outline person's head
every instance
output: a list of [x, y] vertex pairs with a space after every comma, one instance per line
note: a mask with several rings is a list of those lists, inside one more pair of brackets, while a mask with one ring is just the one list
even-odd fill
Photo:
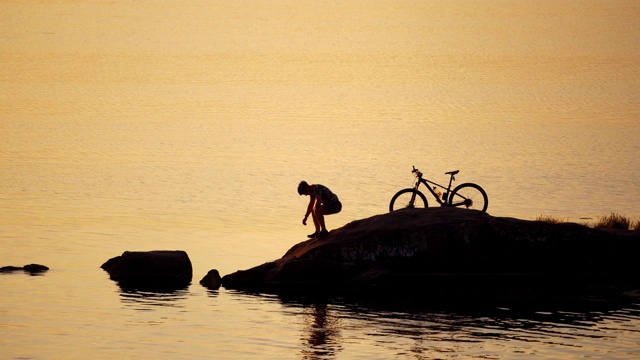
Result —
[[298, 190], [299, 195], [305, 195], [308, 187], [309, 187], [309, 184], [305, 181], [301, 181], [298, 186], [297, 192]]

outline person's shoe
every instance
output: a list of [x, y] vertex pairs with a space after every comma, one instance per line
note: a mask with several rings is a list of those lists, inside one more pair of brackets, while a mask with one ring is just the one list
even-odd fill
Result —
[[328, 235], [329, 232], [325, 229], [321, 231], [318, 235], [319, 238], [324, 237], [327, 235]]
[[308, 237], [309, 238], [313, 238], [317, 237], [319, 233], [317, 232], [315, 232], [312, 234], [307, 235]]

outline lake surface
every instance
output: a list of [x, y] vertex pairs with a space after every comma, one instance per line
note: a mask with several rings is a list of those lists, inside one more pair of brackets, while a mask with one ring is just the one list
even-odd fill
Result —
[[[301, 224], [308, 198], [296, 195], [299, 180], [324, 184], [337, 193], [344, 205], [342, 213], [326, 218], [329, 229], [385, 212], [395, 191], [412, 185], [411, 166], [415, 165], [435, 182], [446, 183], [444, 172], [459, 169], [457, 183], [476, 182], [488, 192], [490, 215], [530, 219], [546, 214], [578, 222], [592, 222], [613, 212], [640, 220], [640, 21], [640, 3], [633, 1], [283, 1], [24, 1], [0, 3], [0, 266], [39, 263], [52, 268], [44, 276], [0, 275], [0, 354], [7, 359], [207, 358], [348, 359], [397, 358], [417, 359], [632, 358], [640, 356], [640, 297], [639, 292], [556, 301], [513, 303], [500, 298], [481, 303], [427, 301], [418, 307], [403, 302], [369, 305], [345, 299], [299, 299], [202, 288], [197, 282], [213, 267], [223, 275], [274, 260], [314, 230]], [[188, 252], [194, 267], [194, 283], [186, 289], [165, 293], [126, 290], [111, 281], [99, 265], [125, 250], [181, 249]]]

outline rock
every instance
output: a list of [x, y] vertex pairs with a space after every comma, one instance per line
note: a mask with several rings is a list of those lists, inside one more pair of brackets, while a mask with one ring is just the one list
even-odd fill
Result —
[[143, 252], [126, 251], [120, 256], [111, 258], [100, 267], [109, 273], [111, 279], [118, 282], [122, 285], [143, 286], [170, 288], [182, 287], [190, 284], [192, 277], [192, 265], [190, 259], [185, 251], [156, 250]]
[[407, 209], [352, 222], [320, 239], [313, 239], [296, 244], [280, 259], [224, 276], [221, 283], [227, 288], [258, 288], [268, 291], [306, 287], [319, 288], [390, 285], [399, 286], [413, 286], [426, 283], [448, 284], [452, 278], [465, 279], [471, 284], [477, 284], [479, 279], [489, 279], [499, 285], [506, 279], [520, 279], [520, 275], [548, 275], [552, 278], [559, 274], [586, 275], [589, 279], [610, 275], [618, 279], [632, 277], [638, 270], [635, 257], [640, 249], [640, 232], [611, 232], [571, 223], [557, 224], [492, 216], [478, 211], [454, 208], [430, 208], [425, 209]]
[[37, 273], [41, 273], [49, 270], [50, 269], [46, 266], [38, 264], [28, 264], [30, 265], [25, 265], [23, 268], [24, 271], [27, 272], [34, 274]]
[[101, 266], [101, 268], [109, 273], [111, 273], [111, 269], [118, 263], [121, 261], [121, 256], [117, 256], [108, 260], [104, 263]]
[[221, 278], [218, 271], [214, 269], [212, 269], [200, 280], [200, 284], [205, 287], [214, 290], [218, 290], [221, 285]]
[[46, 266], [38, 264], [29, 264], [22, 267], [10, 266], [5, 266], [1, 268], [0, 269], [0, 273], [5, 273], [9, 272], [22, 271], [27, 272], [33, 275], [39, 274], [41, 273], [49, 270], [50, 269]]
[[277, 267], [277, 262], [269, 262], [249, 269], [238, 271], [230, 275], [226, 275], [222, 277], [222, 285], [229, 288], [248, 289], [264, 287], [265, 281], [265, 275]]
[[23, 268], [22, 267], [10, 266], [5, 266], [0, 268], [0, 273], [5, 273], [17, 271], [23, 270]]

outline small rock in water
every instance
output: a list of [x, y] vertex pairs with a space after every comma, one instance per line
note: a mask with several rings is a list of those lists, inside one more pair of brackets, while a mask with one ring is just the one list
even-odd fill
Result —
[[10, 266], [5, 266], [0, 268], [0, 273], [5, 273], [18, 271], [23, 270], [21, 271], [27, 272], [33, 274], [41, 273], [46, 271], [50, 269], [46, 266], [38, 264], [29, 264], [22, 267]]
[[23, 270], [26, 272], [35, 273], [39, 273], [44, 272], [49, 270], [50, 269], [46, 266], [38, 264], [31, 264], [23, 266]]
[[5, 266], [0, 268], [0, 273], [12, 272], [20, 270], [23, 270], [23, 268], [14, 266]]
[[221, 278], [218, 271], [216, 269], [212, 269], [200, 280], [200, 284], [205, 287], [210, 289], [217, 290], [221, 285]]

